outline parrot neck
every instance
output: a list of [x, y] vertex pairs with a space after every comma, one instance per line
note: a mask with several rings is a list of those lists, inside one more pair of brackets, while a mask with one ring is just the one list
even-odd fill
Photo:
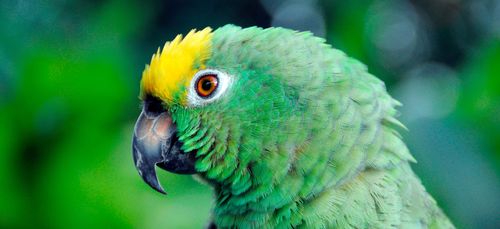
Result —
[[[256, 224], [258, 228], [268, 226], [272, 228], [280, 228], [284, 226], [294, 225], [298, 226], [304, 223], [304, 209], [316, 208], [309, 206], [318, 204], [316, 199], [332, 186], [336, 183], [340, 183], [344, 179], [337, 178], [333, 178], [331, 174], [327, 175], [328, 171], [321, 171], [324, 173], [310, 173], [307, 177], [297, 171], [296, 166], [292, 162], [288, 166], [284, 166], [282, 170], [275, 168], [273, 175], [280, 177], [270, 182], [255, 183], [259, 180], [253, 177], [250, 180], [251, 185], [249, 189], [241, 193], [233, 193], [231, 186], [224, 185], [217, 183], [212, 183], [217, 198], [214, 210], [214, 219], [216, 224], [222, 228], [255, 228]], [[251, 169], [253, 171], [260, 169], [268, 165], [262, 162], [253, 162]], [[323, 182], [328, 178], [330, 182]], [[324, 218], [329, 218], [327, 214]]]

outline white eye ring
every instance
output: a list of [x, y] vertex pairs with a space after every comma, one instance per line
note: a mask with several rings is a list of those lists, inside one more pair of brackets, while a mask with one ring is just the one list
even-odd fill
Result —
[[[193, 107], [200, 106], [210, 103], [216, 100], [222, 96], [229, 86], [231, 82], [231, 77], [226, 73], [213, 69], [205, 69], [197, 72], [192, 79], [188, 91], [188, 104]], [[217, 77], [217, 84], [213, 92], [211, 92], [209, 96], [204, 97], [200, 96], [197, 90], [198, 82], [201, 77], [207, 76], [208, 75], [213, 75]]]

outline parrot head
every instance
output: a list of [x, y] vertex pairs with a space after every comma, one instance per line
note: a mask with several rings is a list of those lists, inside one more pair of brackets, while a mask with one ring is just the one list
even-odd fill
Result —
[[360, 228], [376, 225], [382, 227], [433, 226], [436, 222], [432, 217], [443, 221], [447, 228], [452, 228], [413, 173], [407, 162], [415, 162], [397, 130], [405, 127], [396, 119], [399, 102], [390, 97], [383, 82], [368, 72], [365, 65], [326, 44], [324, 40], [314, 36], [309, 32], [299, 32], [282, 28], [245, 28], [229, 25], [213, 31], [209, 28], [198, 31], [193, 30], [184, 37], [180, 35], [157, 51], [143, 72], [140, 88], [143, 107], [135, 126], [133, 138], [133, 157], [137, 170], [145, 182], [161, 193], [165, 193], [157, 178], [156, 167], [178, 174], [195, 174], [212, 186], [215, 193], [215, 206], [213, 212], [213, 225], [222, 228], [340, 228], [349, 227]]
[[[273, 142], [287, 140], [274, 134], [296, 106], [288, 93], [293, 93], [280, 78], [274, 77], [272, 71], [279, 70], [268, 66], [276, 57], [258, 50], [273, 48], [264, 46], [266, 37], [255, 39], [255, 31], [251, 30], [247, 31], [235, 26], [227, 26], [214, 31], [209, 28], [198, 31], [193, 30], [184, 37], [179, 35], [152, 56], [151, 63], [146, 66], [142, 76], [140, 88], [140, 98], [143, 102], [143, 108], [134, 128], [133, 145], [133, 157], [137, 170], [146, 183], [159, 192], [165, 193], [156, 176], [155, 166], [179, 174], [198, 174], [210, 181], [223, 185], [228, 185], [233, 191], [240, 192], [248, 189], [252, 173], [250, 164], [262, 159], [264, 146], [271, 146]], [[229, 39], [234, 36], [239, 39]]]

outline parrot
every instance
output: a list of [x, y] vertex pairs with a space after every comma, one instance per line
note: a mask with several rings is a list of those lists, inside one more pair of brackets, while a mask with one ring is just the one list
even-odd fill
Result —
[[389, 95], [383, 81], [369, 73], [365, 65], [326, 43], [325, 39], [315, 36], [310, 32], [277, 27], [263, 28], [257, 26], [244, 28], [230, 24], [214, 29], [208, 27], [177, 36], [156, 51], [142, 73], [139, 97], [142, 103], [142, 109], [133, 130], [132, 153], [135, 166], [143, 180], [157, 192], [166, 193], [157, 178], [156, 167], [176, 174], [190, 174], [212, 187], [214, 200], [208, 228], [455, 228], [452, 223], [427, 191], [411, 167], [416, 161], [403, 141], [400, 132], [407, 129], [397, 118], [400, 103]]

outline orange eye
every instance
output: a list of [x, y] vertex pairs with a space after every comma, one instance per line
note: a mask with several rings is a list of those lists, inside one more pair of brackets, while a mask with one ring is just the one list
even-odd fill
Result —
[[202, 76], [197, 80], [196, 85], [196, 90], [197, 94], [201, 97], [209, 97], [216, 89], [218, 85], [218, 79], [217, 75], [213, 74], [209, 74], [207, 75]]

